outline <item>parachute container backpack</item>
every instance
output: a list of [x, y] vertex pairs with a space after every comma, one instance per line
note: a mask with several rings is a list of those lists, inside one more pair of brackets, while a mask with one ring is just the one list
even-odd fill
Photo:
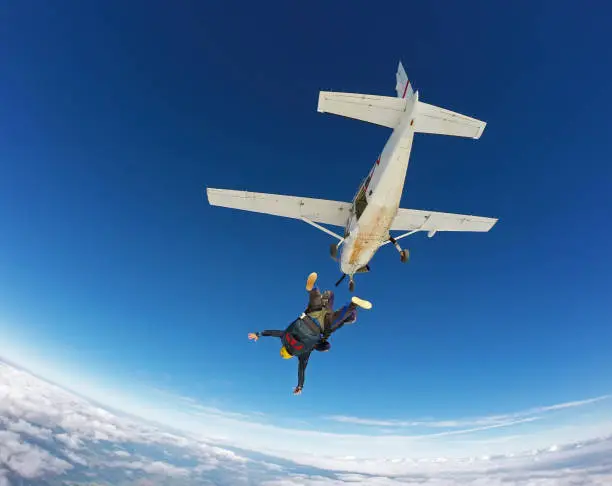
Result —
[[290, 324], [283, 336], [282, 342], [289, 353], [293, 356], [297, 356], [312, 351], [321, 338], [321, 329], [313, 319], [306, 315], [302, 315]]

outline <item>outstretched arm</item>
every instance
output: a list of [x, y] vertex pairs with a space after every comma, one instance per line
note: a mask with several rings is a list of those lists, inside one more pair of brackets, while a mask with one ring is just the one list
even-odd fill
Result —
[[260, 336], [265, 336], [280, 337], [284, 334], [284, 330], [265, 330], [258, 333], [256, 333]]
[[294, 395], [299, 395], [302, 391], [305, 379], [305, 372], [311, 352], [299, 355], [298, 374], [298, 384], [294, 391]]
[[264, 330], [264, 331], [253, 333], [249, 333], [248, 337], [252, 340], [256, 341], [262, 336], [282, 337], [284, 333], [284, 331], [280, 330]]

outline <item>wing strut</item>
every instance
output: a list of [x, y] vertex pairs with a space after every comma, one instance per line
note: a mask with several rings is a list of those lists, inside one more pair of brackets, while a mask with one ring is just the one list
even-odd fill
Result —
[[[400, 236], [393, 238], [394, 241], [397, 242], [396, 241], [413, 234], [423, 230], [418, 229], [400, 235]], [[381, 246], [383, 246], [387, 244], [394, 242], [390, 239], [381, 244]]]
[[302, 216], [300, 219], [305, 222], [318, 229], [338, 239], [338, 240], [343, 241], [344, 239], [337, 234], [326, 228], [312, 221], [307, 218]]

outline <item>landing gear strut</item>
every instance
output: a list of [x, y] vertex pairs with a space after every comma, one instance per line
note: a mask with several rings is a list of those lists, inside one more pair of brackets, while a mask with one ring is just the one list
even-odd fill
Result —
[[[355, 285], [354, 279], [352, 275], [350, 276], [349, 277], [349, 291], [352, 292], [354, 291]], [[335, 286], [337, 287], [347, 276], [346, 274], [343, 274], [341, 278], [336, 282]]]
[[402, 263], [406, 263], [408, 261], [409, 257], [409, 251], [407, 250], [403, 250], [397, 241], [392, 237], [390, 237], [389, 240], [395, 247], [400, 254], [400, 259]]

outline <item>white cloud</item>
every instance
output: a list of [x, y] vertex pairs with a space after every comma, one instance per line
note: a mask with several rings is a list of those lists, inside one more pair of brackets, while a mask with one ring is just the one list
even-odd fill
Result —
[[83, 441], [77, 437], [71, 435], [66, 433], [56, 434], [55, 439], [59, 440], [65, 444], [68, 447], [72, 449], [78, 449], [83, 447]]
[[538, 413], [554, 410], [583, 406], [589, 404], [608, 399], [612, 397], [612, 395], [604, 395], [602, 396], [583, 400], [566, 402], [554, 405], [534, 408], [526, 412], [524, 412], [525, 414]]
[[280, 472], [285, 470], [286, 469], [277, 464], [272, 463], [264, 461], [263, 461], [259, 464], [271, 471], [275, 471]]
[[266, 414], [256, 411], [248, 414], [225, 410], [212, 406], [203, 404], [195, 398], [182, 395], [178, 395], [168, 390], [156, 387], [151, 388], [156, 394], [168, 399], [175, 405], [183, 405], [176, 408], [183, 408], [186, 413], [198, 417], [215, 420], [219, 418], [226, 419], [247, 420], [252, 422], [255, 418], [258, 422], [266, 417]]
[[87, 466], [88, 464], [86, 460], [79, 456], [77, 454], [70, 450], [64, 450], [63, 453], [68, 459], [68, 460], [74, 464], [78, 464], [83, 466]]
[[535, 407], [524, 411], [506, 414], [456, 420], [432, 421], [413, 421], [390, 419], [380, 419], [364, 418], [339, 415], [335, 415], [324, 417], [330, 420], [343, 423], [368, 426], [389, 427], [403, 428], [410, 427], [445, 428], [451, 428], [468, 427], [472, 428], [483, 427], [505, 423], [512, 423], [527, 417], [543, 414], [549, 412], [585, 406], [608, 399], [612, 396], [606, 395], [585, 400], [566, 402], [548, 406]]
[[[464, 434], [511, 426], [536, 421], [540, 417], [526, 417], [520, 419], [495, 422], [477, 422], [483, 425], [476, 427], [417, 435], [407, 436], [405, 437], [414, 439], [421, 438], [430, 438]], [[409, 427], [403, 423], [411, 426], [422, 425], [426, 423], [418, 422], [405, 422], [383, 421], [355, 418], [357, 417], [332, 416], [331, 419], [340, 422], [366, 425], [389, 426], [393, 425], [397, 427]], [[442, 427], [441, 423], [453, 423], [445, 427], [456, 427], [459, 422], [432, 422], [436, 425], [428, 425], [431, 427]], [[466, 426], [470, 423], [476, 422], [462, 422]]]
[[15, 421], [5, 420], [6, 427], [10, 430], [20, 434], [25, 434], [37, 438], [41, 440], [51, 440], [52, 434], [52, 430], [33, 425], [21, 419]]
[[11, 486], [9, 479], [7, 478], [8, 472], [6, 469], [0, 468], [0, 486]]
[[369, 426], [392, 427], [409, 427], [418, 426], [426, 422], [407, 421], [395, 420], [373, 419], [339, 415], [333, 415], [325, 417], [328, 420], [344, 423]]
[[67, 462], [53, 456], [46, 451], [37, 446], [21, 441], [19, 435], [14, 432], [8, 431], [0, 431], [0, 465], [24, 478], [30, 479], [37, 478], [49, 473], [54, 474], [60, 474], [73, 467]]
[[126, 469], [141, 470], [148, 473], [175, 477], [189, 476], [191, 473], [190, 469], [175, 466], [166, 462], [160, 461], [154, 461], [150, 462], [146, 461], [110, 461], [103, 464], [107, 467]]

